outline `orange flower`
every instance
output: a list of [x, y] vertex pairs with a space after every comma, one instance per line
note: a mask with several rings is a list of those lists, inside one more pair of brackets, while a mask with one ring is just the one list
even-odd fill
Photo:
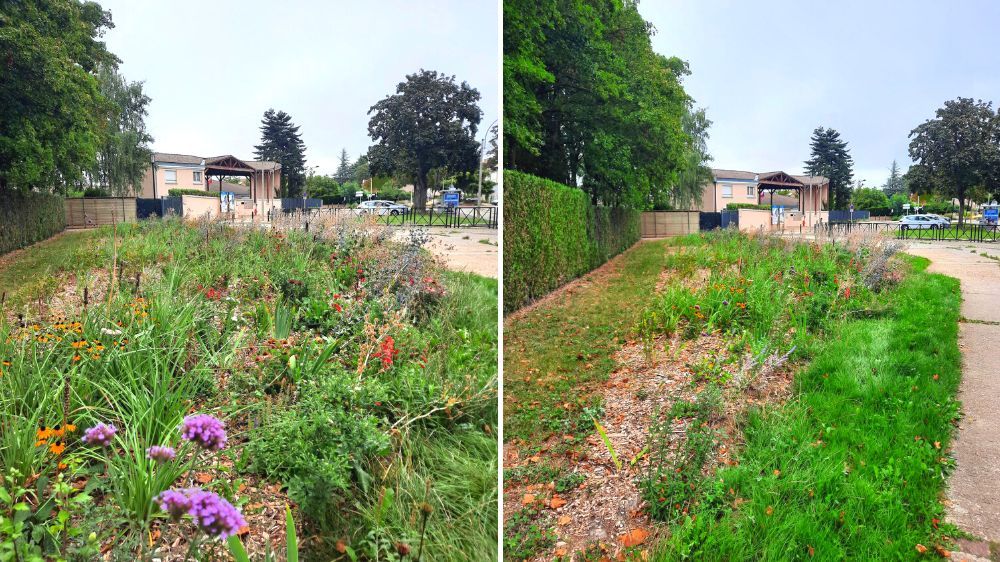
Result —
[[69, 423], [67, 423], [64, 429], [68, 432], [75, 432], [77, 428], [78, 427], [73, 424]]
[[52, 436], [53, 430], [48, 427], [44, 427], [46, 428], [41, 428], [36, 431], [36, 435], [39, 440], [45, 440]]
[[62, 454], [66, 447], [64, 443], [60, 442], [61, 443], [53, 443], [49, 445], [49, 448], [52, 453], [57, 456]]
[[79, 355], [74, 355], [73, 359], [73, 362], [78, 362], [81, 360], [81, 356]]
[[57, 469], [60, 470], [64, 470], [69, 467], [68, 466], [67, 464], [63, 462], [59, 462], [57, 466]]

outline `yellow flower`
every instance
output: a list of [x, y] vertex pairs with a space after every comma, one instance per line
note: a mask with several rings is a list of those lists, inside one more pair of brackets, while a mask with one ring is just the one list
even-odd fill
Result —
[[79, 355], [74, 355], [73, 359], [71, 360], [74, 362], [78, 362], [81, 360], [81, 356]]
[[85, 340], [81, 340], [71, 343], [71, 347], [75, 349], [80, 349], [86, 346], [88, 342]]
[[73, 424], [69, 423], [67, 423], [64, 429], [66, 431], [71, 433], [76, 431], [78, 427]]
[[5, 360], [1, 362], [0, 363], [1, 364], [6, 367], [10, 367], [12, 364], [9, 360]]
[[57, 456], [62, 454], [66, 447], [64, 443], [60, 442], [61, 443], [54, 443], [49, 445], [49, 448], [52, 453]]

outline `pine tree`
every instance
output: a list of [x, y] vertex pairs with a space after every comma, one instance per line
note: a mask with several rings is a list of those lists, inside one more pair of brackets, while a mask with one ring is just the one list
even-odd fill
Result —
[[893, 160], [890, 169], [890, 174], [883, 188], [883, 190], [888, 197], [891, 197], [896, 194], [905, 194], [906, 189], [904, 180], [896, 160]]
[[805, 162], [806, 172], [811, 175], [826, 177], [830, 183], [830, 209], [846, 209], [850, 201], [853, 176], [853, 160], [848, 151], [847, 142], [841, 139], [839, 132], [833, 129], [819, 127], [814, 130], [811, 139], [811, 158]]
[[351, 163], [346, 149], [342, 149], [342, 150], [338, 167], [334, 175], [335, 180], [341, 185], [349, 181], [353, 178], [353, 166]]
[[255, 146], [255, 158], [262, 160], [269, 160], [278, 162], [281, 166], [281, 197], [290, 198], [296, 198], [302, 195], [305, 182], [305, 161], [304, 156], [305, 146], [299, 134], [299, 126], [293, 124], [289, 115], [283, 111], [268, 109], [264, 114], [261, 127], [261, 144]]

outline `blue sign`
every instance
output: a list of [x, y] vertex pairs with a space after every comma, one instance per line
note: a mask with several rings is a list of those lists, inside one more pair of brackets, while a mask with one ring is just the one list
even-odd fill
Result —
[[447, 191], [443, 193], [443, 201], [446, 206], [450, 207], [454, 207], [458, 206], [460, 199], [460, 192], [456, 191]]
[[984, 209], [984, 218], [990, 221], [997, 222], [1000, 217], [1000, 208], [994, 207]]

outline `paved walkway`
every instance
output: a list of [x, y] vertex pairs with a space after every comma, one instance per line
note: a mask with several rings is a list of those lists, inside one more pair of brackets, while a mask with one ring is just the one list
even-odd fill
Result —
[[963, 299], [961, 312], [964, 319], [960, 324], [959, 345], [962, 352], [963, 376], [959, 392], [964, 414], [953, 449], [956, 460], [956, 469], [949, 479], [947, 511], [949, 519], [964, 530], [990, 542], [1000, 542], [1000, 373], [997, 364], [1000, 348], [1000, 261], [979, 254], [1000, 258], [1000, 245], [984, 244], [935, 242], [937, 243], [911, 243], [908, 253], [928, 258], [932, 261], [929, 271], [946, 274], [960, 280]]

